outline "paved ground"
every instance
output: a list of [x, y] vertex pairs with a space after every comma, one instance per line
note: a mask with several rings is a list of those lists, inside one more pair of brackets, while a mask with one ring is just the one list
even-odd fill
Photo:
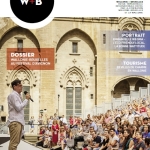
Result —
[[[39, 148], [32, 145], [22, 140], [21, 141], [19, 145], [17, 150], [40, 150], [43, 148]], [[8, 150], [9, 141], [6, 142], [0, 145], [0, 150]], [[7, 134], [0, 134], [1, 139], [3, 137], [11, 137]]]
[[[36, 147], [29, 144], [23, 141], [21, 141], [19, 145], [17, 150], [41, 150], [41, 148]], [[7, 150], [8, 149], [9, 141], [0, 145], [3, 147], [0, 147], [0, 150]]]
[[[20, 144], [19, 145], [17, 150], [50, 150], [50, 148], [37, 147], [33, 145], [35, 144], [31, 144], [31, 143], [27, 141], [21, 140]], [[0, 145], [0, 150], [8, 150], [9, 141], [7, 142], [6, 142]], [[11, 137], [9, 135], [5, 134], [0, 134], [0, 137]]]

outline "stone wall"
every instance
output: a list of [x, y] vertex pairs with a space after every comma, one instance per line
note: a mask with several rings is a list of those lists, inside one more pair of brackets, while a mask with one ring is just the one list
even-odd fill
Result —
[[[39, 110], [43, 109], [47, 109], [47, 115], [49, 116], [54, 114], [58, 108], [58, 94], [60, 95], [59, 114], [61, 115], [66, 113], [65, 109], [66, 105], [66, 95], [65, 91], [68, 74], [74, 69], [82, 78], [81, 81], [82, 85], [82, 111], [83, 115], [86, 110], [91, 110], [95, 104], [98, 105], [102, 104], [102, 102], [110, 102], [112, 97], [111, 96], [111, 91], [114, 90], [115, 85], [121, 80], [130, 77], [122, 76], [112, 76], [109, 72], [109, 63], [110, 58], [149, 58], [150, 54], [149, 52], [130, 53], [122, 53], [115, 51], [105, 51], [105, 47], [109, 43], [103, 44], [103, 38], [102, 34], [104, 31], [121, 30], [124, 25], [128, 23], [132, 23], [142, 30], [150, 30], [150, 18], [56, 18], [50, 23], [46, 26], [42, 28], [34, 30], [28, 30], [18, 27], [8, 18], [0, 18], [0, 22], [2, 22], [0, 29], [0, 72], [0, 88], [1, 86], [0, 95], [1, 95], [0, 104], [4, 106], [4, 110], [3, 115], [7, 115], [7, 95], [11, 92], [10, 83], [13, 78], [13, 72], [6, 69], [6, 52], [7, 48], [15, 48], [17, 45], [17, 41], [15, 37], [24, 37], [24, 47], [29, 48], [34, 48], [38, 47], [45, 48], [55, 48], [55, 71], [30, 71], [30, 77], [31, 95], [35, 102], [31, 103], [31, 107], [30, 116], [34, 115], [37, 120], [39, 114]], [[78, 41], [78, 54], [76, 55], [72, 54], [72, 41]], [[139, 78], [144, 78], [148, 81], [150, 80], [150, 76], [143, 76]], [[90, 76], [90, 67], [93, 67], [93, 77]], [[93, 94], [93, 99], [90, 98], [91, 94]]]

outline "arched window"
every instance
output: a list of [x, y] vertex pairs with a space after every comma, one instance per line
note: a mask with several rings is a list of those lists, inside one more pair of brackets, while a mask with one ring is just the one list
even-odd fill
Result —
[[131, 23], [124, 25], [122, 29], [124, 31], [136, 31], [140, 29], [135, 25]]
[[82, 88], [81, 77], [78, 72], [74, 70], [73, 72], [70, 72], [67, 78], [68, 79], [66, 85], [67, 83], [66, 88], [66, 116], [68, 120], [70, 115], [76, 116], [80, 116], [82, 113]]
[[[122, 27], [123, 32], [124, 31], [128, 31], [126, 32], [134, 31], [135, 31], [135, 32], [139, 30], [139, 29], [135, 24], [129, 23], [125, 25]], [[138, 52], [138, 50], [136, 47], [133, 51], [133, 49], [131, 51], [130, 44], [128, 44], [128, 49], [123, 49], [123, 51], [125, 51], [132, 52], [130, 51], [134, 52], [132, 51], [137, 52]], [[127, 41], [130, 43], [130, 40]], [[136, 40], [135, 42], [137, 42]], [[132, 41], [133, 41], [133, 40], [132, 39]]]

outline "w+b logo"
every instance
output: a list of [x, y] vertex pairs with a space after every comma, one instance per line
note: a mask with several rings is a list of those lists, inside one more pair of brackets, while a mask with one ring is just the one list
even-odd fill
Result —
[[27, 6], [29, 1], [31, 4], [35, 3], [35, 5], [42, 5], [42, 0], [20, 0], [23, 6], [25, 3]]
[[[54, 0], [10, 0], [10, 2], [11, 8], [16, 17], [22, 21], [28, 23], [38, 23], [45, 20], [47, 18], [48, 18], [53, 9], [54, 4]], [[24, 13], [25, 12], [27, 13]]]

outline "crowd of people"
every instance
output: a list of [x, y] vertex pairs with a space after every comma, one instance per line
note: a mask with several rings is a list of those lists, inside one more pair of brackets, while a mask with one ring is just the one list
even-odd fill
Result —
[[139, 100], [135, 100], [131, 103], [130, 101], [124, 108], [118, 108], [114, 110], [109, 110], [104, 114], [100, 114], [95, 116], [87, 115], [87, 118], [84, 119], [80, 117], [76, 116], [70, 116], [68, 122], [64, 115], [59, 118], [55, 113], [54, 116], [50, 116], [47, 120], [46, 126], [40, 126], [40, 132], [41, 136], [39, 139], [40, 143], [42, 140], [42, 147], [51, 147], [56, 145], [60, 145], [63, 150], [67, 147], [67, 143], [72, 140], [73, 144], [72, 148], [74, 149], [78, 146], [78, 142], [82, 142], [82, 149], [85, 150], [150, 150], [150, 103], [147, 98], [143, 98]]

